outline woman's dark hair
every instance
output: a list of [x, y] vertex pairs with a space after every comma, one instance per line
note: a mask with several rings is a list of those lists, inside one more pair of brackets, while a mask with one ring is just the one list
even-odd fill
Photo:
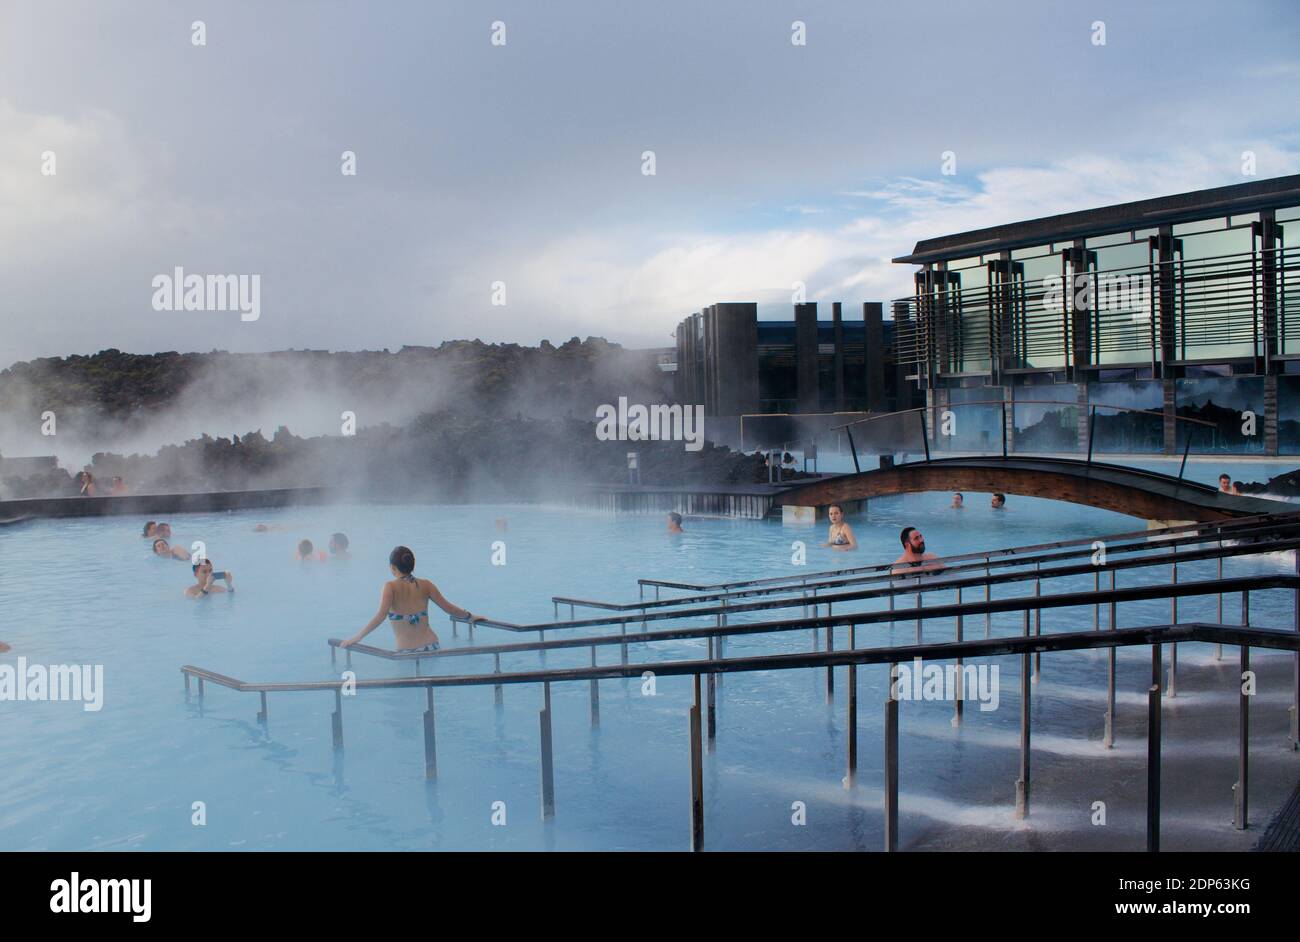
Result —
[[675, 512], [668, 512], [668, 518], [677, 525], [680, 526], [683, 519], [681, 513]]
[[150, 528], [156, 526], [156, 521], [150, 521], [146, 522], [143, 528], [142, 535], [148, 537]]
[[908, 548], [909, 537], [917, 528], [909, 526], [904, 528], [903, 528], [900, 534], [900, 542], [905, 549]]
[[413, 552], [408, 547], [402, 546], [396, 546], [390, 554], [389, 561], [391, 565], [404, 575], [409, 575], [413, 572], [415, 564], [415, 557]]
[[843, 514], [843, 507], [837, 503], [832, 503], [827, 507], [828, 513], [832, 509], [838, 508]]
[[347, 549], [349, 545], [349, 541], [346, 535], [340, 531], [332, 535], [331, 541], [332, 546], [342, 549]]
[[158, 538], [153, 541], [152, 545], [152, 549], [156, 552], [158, 544], [162, 543], [165, 547], [169, 545], [166, 540], [161, 538]]
[[311, 553], [313, 549], [313, 545], [310, 540], [304, 539], [298, 545], [298, 551], [300, 555], [307, 555]]
[[197, 573], [197, 570], [202, 566], [206, 564], [210, 564], [210, 560], [203, 558], [192, 564], [192, 572]]

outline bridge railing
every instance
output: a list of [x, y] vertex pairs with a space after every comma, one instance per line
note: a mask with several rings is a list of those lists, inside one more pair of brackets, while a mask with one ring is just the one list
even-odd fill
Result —
[[[1001, 457], [1009, 457], [1007, 407], [1026, 405], [1053, 406], [1062, 409], [1080, 409], [1083, 404], [1068, 401], [1027, 399], [992, 399], [949, 403], [942, 406], [927, 406], [887, 413], [877, 413], [832, 428], [832, 431], [845, 431], [856, 471], [862, 471], [852, 430], [871, 423], [897, 419], [904, 416], [917, 415], [922, 448], [926, 463], [932, 460], [933, 425], [937, 422], [934, 413], [939, 413], [940, 434], [952, 436], [943, 430], [948, 419], [942, 415], [949, 412], [955, 417], [954, 409], [977, 407], [999, 407], [1001, 412], [999, 425]], [[1089, 413], [1086, 463], [1091, 466], [1094, 449], [1096, 416], [1098, 408], [1119, 413], [1155, 416], [1163, 421], [1166, 413], [1145, 409], [1099, 403], [1088, 403]], [[1172, 419], [1190, 429], [1185, 441], [1182, 462], [1178, 477], [1182, 479], [1194, 434], [1211, 435], [1218, 427], [1215, 423], [1186, 416], [1172, 415]]]

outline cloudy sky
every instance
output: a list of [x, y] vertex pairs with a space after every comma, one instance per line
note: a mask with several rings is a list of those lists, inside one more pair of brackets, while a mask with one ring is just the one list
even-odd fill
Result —
[[[907, 293], [911, 269], [888, 262], [924, 237], [1099, 205], [1243, 181], [1241, 152], [1257, 154], [1257, 179], [1300, 172], [1300, 3], [1278, 2], [851, 2], [844, 0], [421, 2], [147, 2], [2, 0], [0, 18], [0, 362], [113, 348], [139, 352], [167, 350], [375, 349], [469, 337], [526, 343], [598, 334], [633, 346], [665, 345], [678, 318], [716, 300], [788, 301], [793, 281], [806, 282], [810, 300], [887, 300]], [[259, 274], [262, 316], [153, 310], [151, 279], [179, 266], [194, 274]], [[356, 153], [356, 176], [339, 172], [346, 150]], [[956, 175], [940, 173], [943, 152], [956, 153]], [[806, 23], [806, 46], [791, 43], [794, 21]], [[496, 281], [506, 284], [506, 305], [491, 304]], [[505, 45], [492, 45], [494, 21], [505, 23]], [[643, 175], [643, 151], [654, 151], [655, 175]], [[204, 22], [206, 45], [193, 44], [196, 20]], [[1105, 45], [1094, 45], [1094, 22], [1104, 22]]]

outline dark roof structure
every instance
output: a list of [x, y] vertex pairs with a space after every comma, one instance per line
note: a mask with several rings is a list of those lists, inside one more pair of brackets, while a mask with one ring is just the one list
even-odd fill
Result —
[[1056, 215], [919, 241], [911, 254], [893, 259], [895, 263], [920, 264], [1082, 237], [1199, 219], [1216, 214], [1241, 214], [1283, 206], [1300, 205], [1300, 175], [1292, 175]]

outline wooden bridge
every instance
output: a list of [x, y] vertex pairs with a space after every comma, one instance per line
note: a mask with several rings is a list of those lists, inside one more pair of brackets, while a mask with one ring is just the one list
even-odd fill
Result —
[[819, 507], [897, 494], [936, 491], [994, 492], [1066, 501], [1096, 507], [1150, 520], [1211, 521], [1278, 512], [1290, 506], [1274, 500], [1226, 494], [1214, 488], [1166, 474], [1117, 465], [1066, 458], [978, 456], [937, 459], [835, 477], [792, 487], [775, 499], [777, 506]]

